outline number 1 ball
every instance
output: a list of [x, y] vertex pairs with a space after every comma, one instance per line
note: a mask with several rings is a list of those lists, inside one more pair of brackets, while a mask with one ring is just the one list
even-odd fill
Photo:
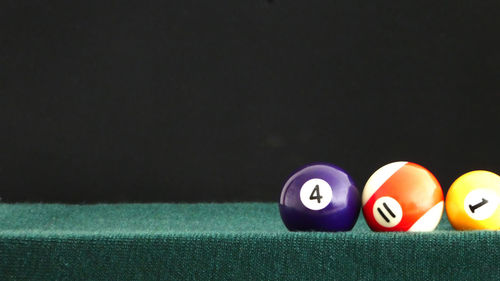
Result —
[[331, 164], [313, 164], [304, 167], [291, 176], [285, 184], [282, 190], [279, 207], [282, 220], [287, 228], [293, 231], [297, 230], [310, 231], [346, 231], [351, 230], [357, 220], [361, 205], [359, 192], [350, 176], [345, 171]]
[[446, 197], [446, 211], [450, 222], [453, 227], [458, 230], [500, 230], [500, 176], [488, 171], [479, 170], [467, 173], [458, 178], [451, 186]]

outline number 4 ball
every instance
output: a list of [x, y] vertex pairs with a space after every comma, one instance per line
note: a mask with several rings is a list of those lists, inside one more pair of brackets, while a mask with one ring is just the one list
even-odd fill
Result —
[[291, 176], [285, 184], [281, 194], [279, 208], [282, 219], [286, 227], [290, 230], [336, 231], [346, 231], [351, 230], [357, 220], [360, 209], [360, 202], [359, 193], [353, 181], [348, 174], [338, 167], [328, 164], [313, 164], [304, 167]]
[[368, 180], [362, 193], [363, 213], [370, 228], [375, 231], [431, 231], [436, 228], [441, 218], [444, 206], [443, 199], [443, 193], [440, 184], [432, 174], [426, 169], [418, 164], [407, 162], [395, 162], [384, 166], [375, 172]]

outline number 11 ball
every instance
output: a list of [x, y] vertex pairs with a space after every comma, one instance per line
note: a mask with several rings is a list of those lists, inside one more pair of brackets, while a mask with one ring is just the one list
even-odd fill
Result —
[[281, 217], [285, 225], [289, 230], [316, 231], [346, 231], [351, 230], [357, 220], [361, 205], [359, 192], [350, 176], [345, 171], [331, 164], [312, 164], [302, 168], [291, 176], [285, 184], [282, 190], [279, 207]]
[[431, 231], [435, 229], [441, 219], [444, 207], [443, 196], [443, 192], [439, 183], [432, 173], [425, 168], [415, 163], [401, 161], [388, 164], [377, 170], [368, 180], [362, 193], [363, 213], [367, 223], [370, 228], [375, 231]]

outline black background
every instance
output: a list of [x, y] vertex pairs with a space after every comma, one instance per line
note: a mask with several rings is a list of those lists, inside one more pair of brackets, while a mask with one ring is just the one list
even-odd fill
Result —
[[499, 133], [500, 113], [500, 5], [498, 1], [451, 1], [447, 3], [432, 1], [361, 2], [349, 0], [333, 1], [160, 1], [136, 3], [89, 1], [3, 1], [0, 7], [0, 195], [4, 201], [83, 202], [120, 202], [277, 201], [284, 182], [292, 171], [309, 162], [322, 161], [334, 163], [349, 171], [361, 189], [371, 174], [382, 165], [399, 160], [409, 160], [423, 165], [435, 173], [445, 190], [456, 177], [469, 170], [482, 169], [500, 172]]

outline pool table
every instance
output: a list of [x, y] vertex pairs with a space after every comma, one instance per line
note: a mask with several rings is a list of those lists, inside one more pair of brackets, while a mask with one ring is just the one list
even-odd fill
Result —
[[476, 280], [495, 279], [500, 276], [500, 231], [454, 231], [444, 216], [436, 231], [425, 233], [378, 233], [370, 231], [361, 215], [352, 231], [332, 233], [322, 232], [289, 232], [280, 219], [277, 203], [209, 203], [187, 204], [176, 203], [71, 205], [59, 204], [0, 204], [0, 280], [392, 280]]

